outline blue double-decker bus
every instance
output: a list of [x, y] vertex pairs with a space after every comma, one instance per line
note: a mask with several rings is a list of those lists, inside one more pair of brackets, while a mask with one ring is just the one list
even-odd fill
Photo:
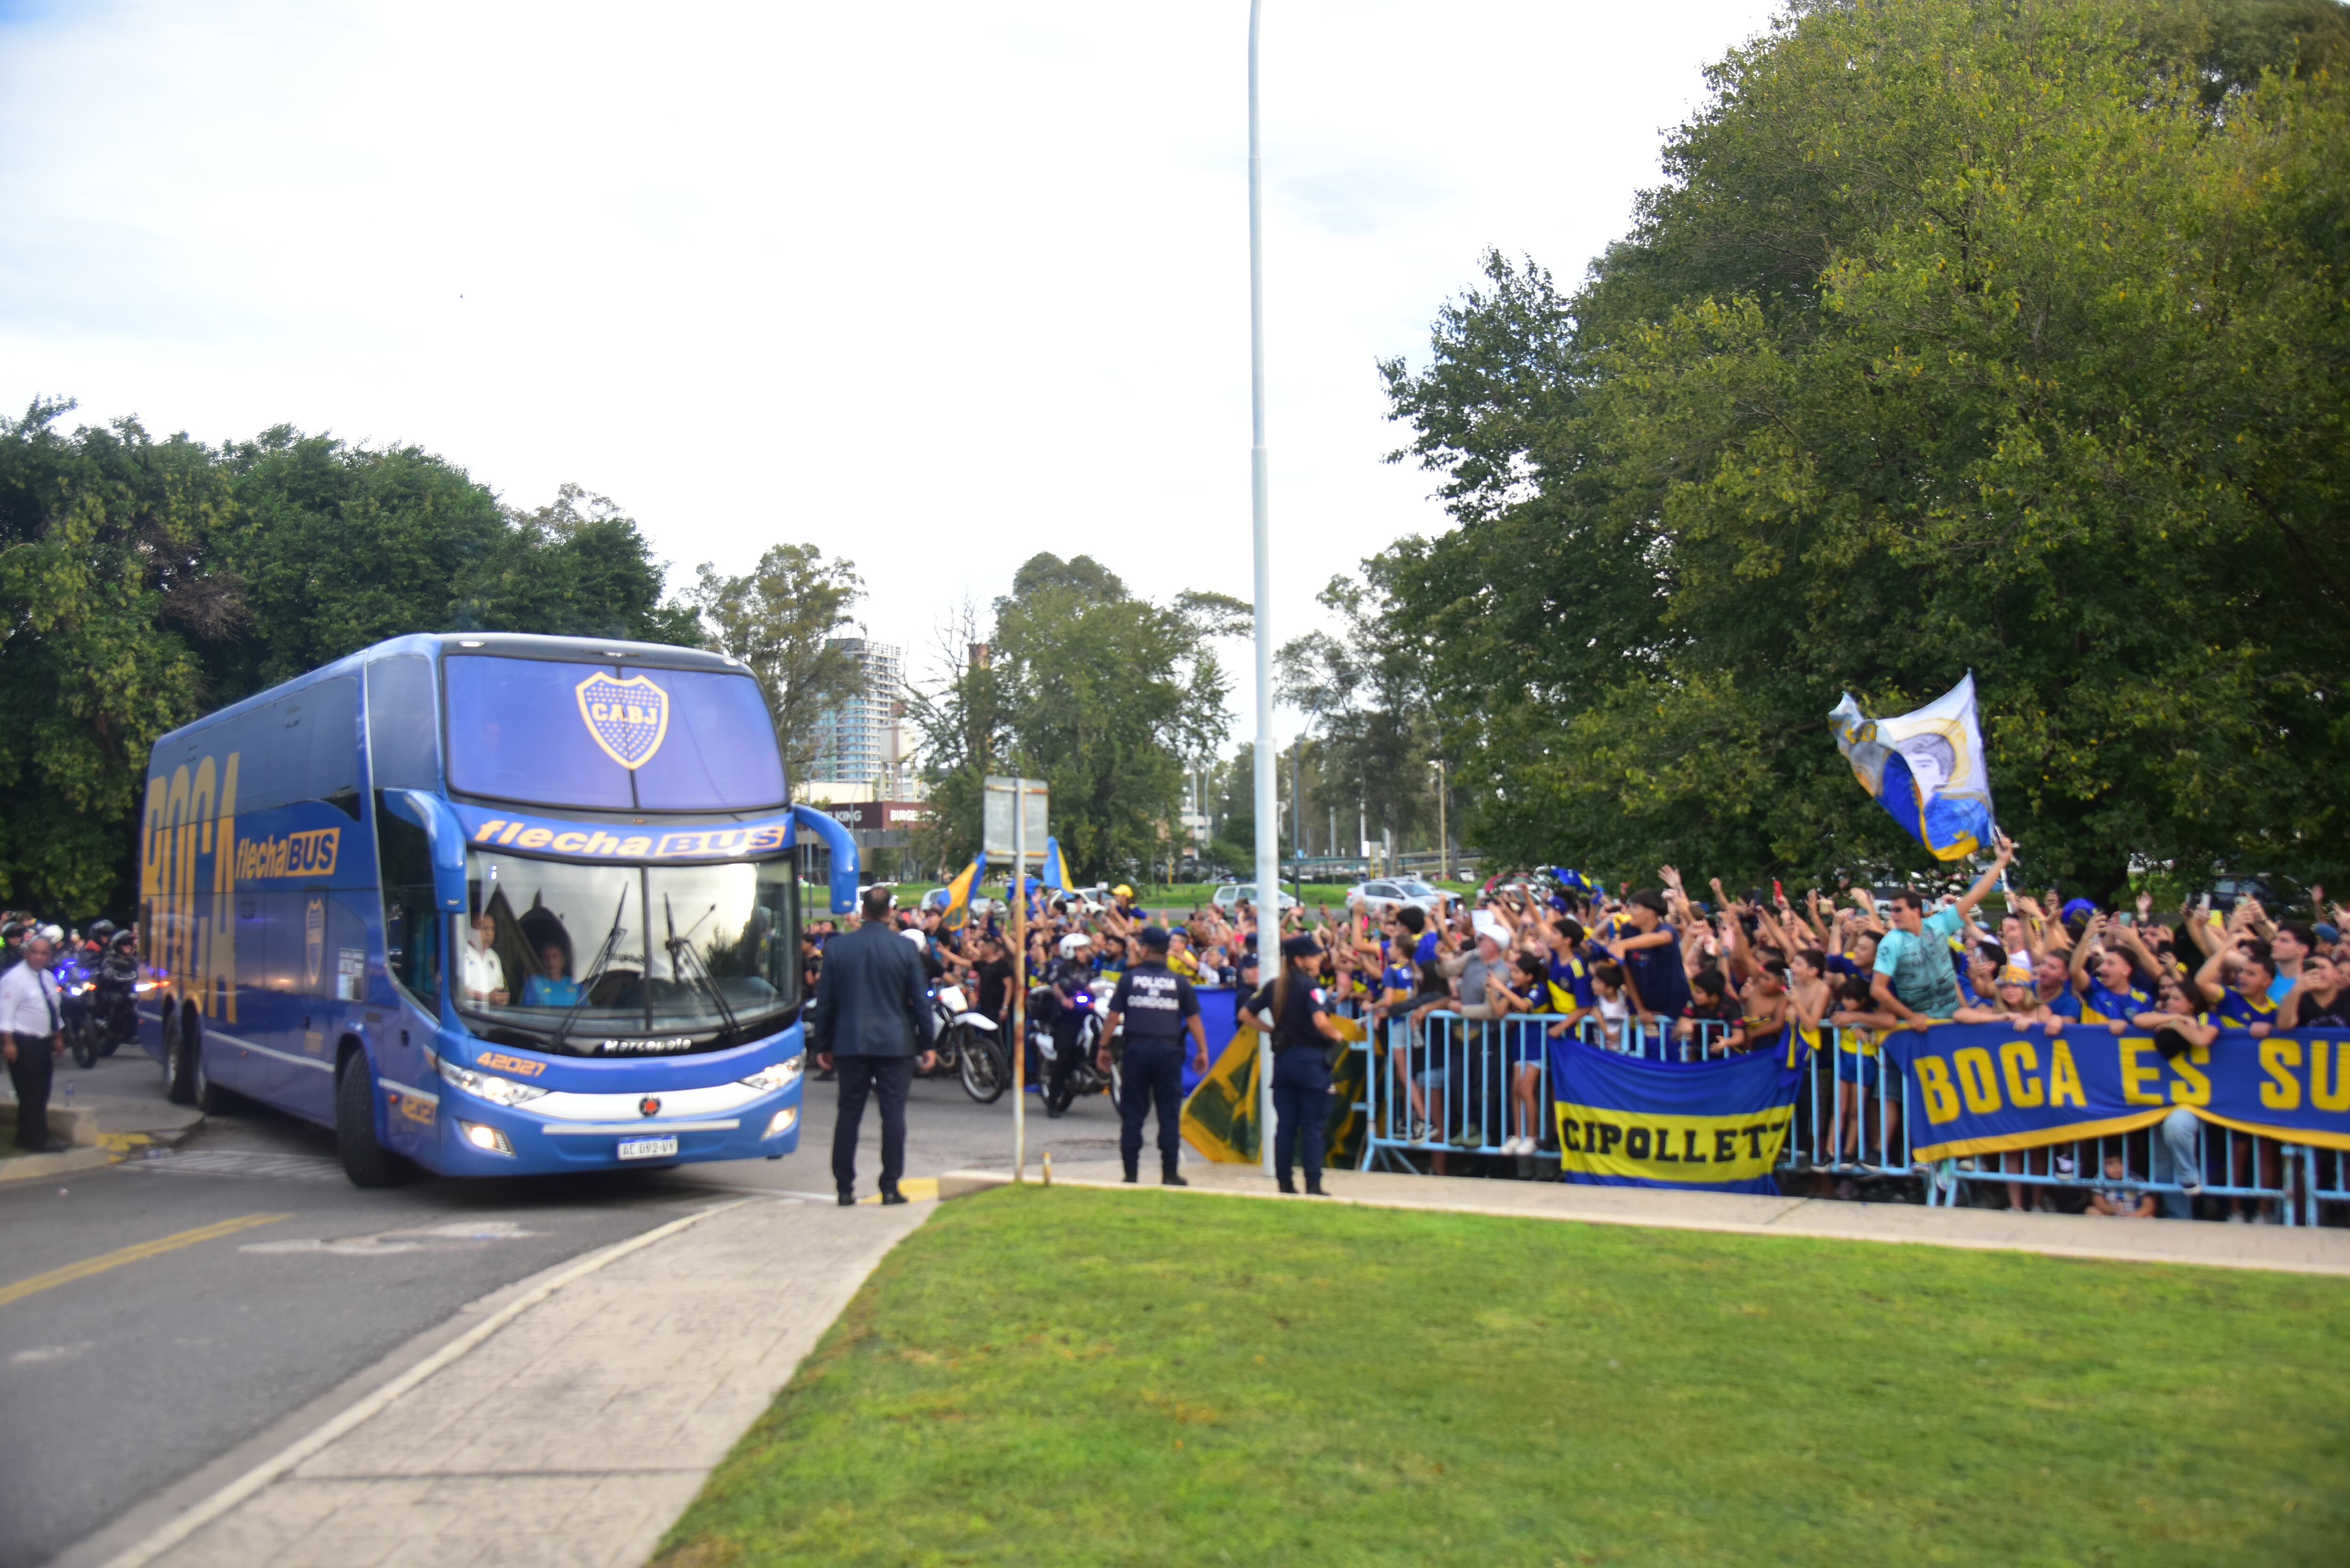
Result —
[[803, 1064], [796, 841], [803, 828], [831, 849], [830, 903], [845, 911], [857, 888], [855, 844], [831, 817], [790, 805], [774, 726], [757, 685], [739, 663], [717, 654], [656, 645], [514, 635], [445, 635], [390, 639], [208, 716], [159, 741], [150, 764], [140, 839], [142, 952], [157, 986], [143, 997], [140, 1033], [173, 1099], [213, 1106], [231, 1091], [334, 1129], [346, 1172], [363, 1187], [397, 1180], [410, 1163], [452, 1176], [538, 1173], [781, 1155], [797, 1147]]

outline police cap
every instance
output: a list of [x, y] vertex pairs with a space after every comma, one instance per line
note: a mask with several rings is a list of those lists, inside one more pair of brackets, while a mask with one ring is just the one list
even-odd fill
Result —
[[1321, 948], [1314, 937], [1307, 934], [1297, 934], [1285, 939], [1281, 945], [1281, 955], [1285, 958], [1297, 958], [1319, 956]]
[[1143, 928], [1138, 934], [1137, 940], [1147, 949], [1160, 951], [1168, 950], [1170, 944], [1170, 934], [1167, 929], [1154, 924]]

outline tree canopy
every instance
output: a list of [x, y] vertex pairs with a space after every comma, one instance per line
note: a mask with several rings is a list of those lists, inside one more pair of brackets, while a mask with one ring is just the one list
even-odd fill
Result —
[[[914, 696], [910, 713], [921, 732], [937, 823], [923, 848], [944, 865], [969, 858], [979, 846], [982, 781], [990, 773], [1044, 778], [1051, 785], [1053, 831], [1075, 876], [1118, 876], [1163, 856], [1174, 843], [1187, 764], [1207, 759], [1224, 737], [1227, 680], [1209, 642], [1246, 629], [1248, 607], [1224, 596], [1190, 591], [1161, 606], [1133, 595], [1118, 576], [1084, 555], [1067, 561], [1042, 553], [1017, 568], [1012, 593], [994, 601], [993, 631], [982, 638], [974, 614], [949, 630], [947, 653], [957, 673]], [[985, 642], [986, 662], [968, 657], [971, 647]]]
[[1642, 197], [1632, 231], [1568, 294], [1539, 265], [1487, 257], [1485, 282], [1440, 312], [1429, 365], [1383, 367], [1409, 456], [1439, 473], [1457, 529], [1399, 545], [1367, 565], [1390, 652], [1414, 660], [1482, 805], [1472, 832], [1491, 849], [1633, 868], [1682, 858], [1741, 877], [1924, 860], [1858, 791], [1824, 722], [1845, 689], [1872, 712], [1899, 712], [1977, 673], [2001, 826], [2022, 841], [2033, 874], [2111, 888], [2135, 859], [2323, 871], [2344, 861], [2350, 789], [2350, 429], [2349, 13], [2331, 0], [2193, 5], [2114, 0], [1876, 0], [1800, 6], [1712, 70], [1711, 102], [1668, 140], [1666, 184]]
[[445, 460], [411, 446], [369, 449], [281, 427], [217, 450], [181, 434], [158, 441], [134, 421], [62, 431], [70, 403], [44, 402], [0, 428], [0, 899], [78, 916], [102, 909], [124, 915], [132, 900], [133, 825], [149, 749], [160, 735], [229, 702], [388, 637], [415, 631], [491, 629], [692, 643], [702, 635], [692, 608], [663, 602], [663, 575], [635, 524], [609, 502], [567, 484], [551, 505], [526, 513], [503, 507], [492, 491]]

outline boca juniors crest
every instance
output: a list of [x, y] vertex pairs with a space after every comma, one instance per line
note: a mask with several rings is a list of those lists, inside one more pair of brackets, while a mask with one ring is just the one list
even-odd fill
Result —
[[641, 673], [623, 680], [598, 672], [580, 681], [576, 690], [582, 718], [599, 748], [623, 767], [633, 771], [651, 759], [663, 742], [670, 716], [670, 694]]

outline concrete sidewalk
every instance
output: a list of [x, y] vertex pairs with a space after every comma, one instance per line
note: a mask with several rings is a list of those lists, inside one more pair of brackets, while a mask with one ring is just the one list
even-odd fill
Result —
[[712, 1207], [581, 1261], [112, 1562], [111, 1568], [162, 1563], [177, 1568], [466, 1568], [467, 1564], [630, 1565], [640, 1563], [889, 1250], [923, 1221], [931, 1205], [846, 1209], [788, 1199], [755, 1198]]
[[[1346, 1170], [1325, 1173], [1330, 1199], [1283, 1198], [1255, 1167], [1186, 1163], [1181, 1169], [1193, 1193], [1605, 1224], [2033, 1252], [2056, 1256], [2270, 1270], [2350, 1276], [2350, 1230], [2110, 1219], [1717, 1193], [1586, 1186], [1565, 1183], [1471, 1179]], [[1118, 1165], [1102, 1162], [1063, 1166], [1054, 1172], [1055, 1185], [1122, 1188]], [[1009, 1182], [1008, 1172], [966, 1169], [941, 1178], [941, 1196], [952, 1198]]]

